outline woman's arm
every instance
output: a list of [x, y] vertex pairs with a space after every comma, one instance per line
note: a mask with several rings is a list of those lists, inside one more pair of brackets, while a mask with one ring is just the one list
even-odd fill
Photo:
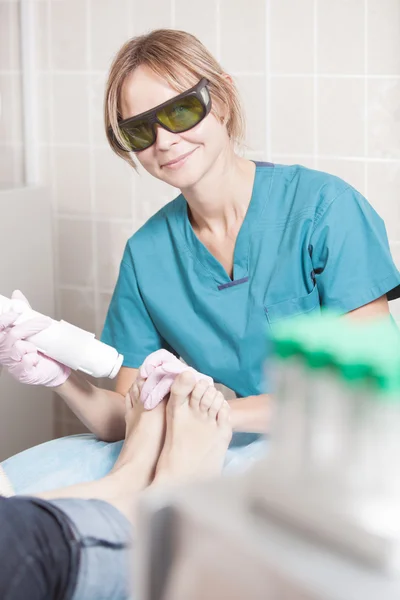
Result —
[[269, 431], [272, 396], [268, 394], [262, 394], [248, 397], [230, 400], [229, 404], [231, 408], [231, 422], [233, 430], [239, 432], [266, 433]]
[[83, 375], [77, 372], [73, 372], [65, 383], [54, 389], [90, 431], [94, 433], [99, 439], [109, 442], [125, 439], [125, 396], [136, 378], [138, 370], [132, 368], [122, 367], [116, 381], [115, 392], [99, 388], [90, 383]]
[[390, 314], [389, 306], [386, 294], [383, 296], [368, 304], [349, 312], [346, 316], [352, 318], [361, 320], [364, 319], [380, 317], [389, 316]]

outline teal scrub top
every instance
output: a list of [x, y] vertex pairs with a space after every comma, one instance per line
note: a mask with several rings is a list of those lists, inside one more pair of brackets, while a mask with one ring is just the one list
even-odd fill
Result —
[[138, 368], [149, 354], [161, 348], [168, 349], [199, 371], [234, 390], [239, 398], [270, 391], [270, 383], [265, 381], [264, 366], [267, 353], [266, 339], [276, 323], [294, 316], [319, 313], [321, 305], [344, 314], [387, 294], [390, 300], [400, 296], [400, 274], [392, 260], [384, 223], [364, 197], [348, 184], [335, 176], [302, 167], [257, 163], [251, 200], [236, 242], [232, 280], [223, 267], [195, 235], [188, 217], [188, 206], [182, 194], [165, 206], [145, 223], [127, 242], [120, 268], [119, 276], [106, 318], [102, 339], [124, 355], [124, 366]]

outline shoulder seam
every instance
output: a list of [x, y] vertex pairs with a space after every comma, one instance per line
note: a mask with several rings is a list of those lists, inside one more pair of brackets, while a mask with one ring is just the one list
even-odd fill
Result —
[[121, 260], [121, 265], [124, 265], [131, 269], [133, 272], [134, 270], [133, 264], [130, 263], [124, 259]]
[[347, 185], [347, 186], [325, 204], [320, 212], [316, 210], [316, 215], [314, 221], [313, 229], [312, 230], [311, 235], [313, 234], [318, 224], [322, 217], [337, 199], [350, 189], [354, 189], [351, 185]]

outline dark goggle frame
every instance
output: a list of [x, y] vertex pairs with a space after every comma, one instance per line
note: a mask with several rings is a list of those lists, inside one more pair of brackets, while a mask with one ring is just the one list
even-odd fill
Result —
[[[111, 127], [109, 127], [109, 132], [114, 142], [122, 152], [131, 152], [138, 153], [148, 148], [156, 142], [156, 134], [155, 125], [157, 124], [163, 128], [173, 133], [180, 133], [190, 130], [200, 123], [209, 113], [211, 109], [211, 97], [207, 86], [209, 82], [206, 78], [202, 78], [197, 84], [188, 90], [153, 108], [143, 113], [118, 122], [118, 126], [121, 130], [122, 136], [125, 128], [127, 133], [136, 123], [140, 124], [146, 122], [153, 134], [153, 141], [142, 149], [128, 149], [120, 144]], [[197, 120], [188, 127], [172, 129], [160, 120], [157, 115], [160, 111], [190, 96], [196, 97], [203, 108], [203, 112]]]

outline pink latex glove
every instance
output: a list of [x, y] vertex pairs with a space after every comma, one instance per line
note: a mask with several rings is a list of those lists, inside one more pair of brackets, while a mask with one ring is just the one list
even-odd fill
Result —
[[[0, 315], [0, 365], [5, 366], [10, 374], [20, 382], [33, 385], [43, 385], [49, 387], [55, 387], [64, 383], [69, 376], [71, 371], [68, 367], [38, 352], [35, 345], [25, 339], [49, 327], [51, 319], [46, 317], [33, 319], [17, 325], [13, 325], [20, 314], [11, 311]], [[28, 301], [20, 291], [15, 290], [10, 299], [23, 301], [30, 308]]]
[[145, 409], [150, 410], [156, 407], [169, 393], [176, 376], [184, 371], [191, 371], [194, 375], [197, 381], [204, 379], [211, 385], [214, 383], [212, 378], [199, 372], [183, 363], [167, 350], [161, 349], [151, 354], [146, 358], [139, 371], [140, 377], [145, 380], [140, 397]]

